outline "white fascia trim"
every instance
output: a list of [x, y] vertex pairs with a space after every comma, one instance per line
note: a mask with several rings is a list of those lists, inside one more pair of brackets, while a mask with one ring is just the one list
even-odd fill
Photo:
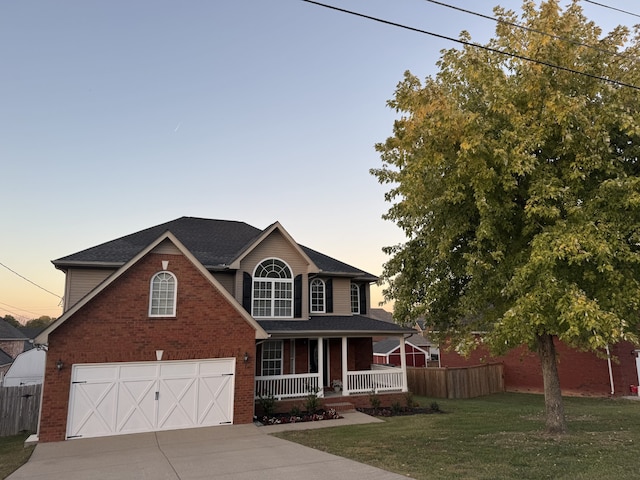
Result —
[[310, 258], [295, 241], [288, 232], [284, 229], [280, 223], [276, 221], [275, 223], [265, 229], [260, 236], [229, 265], [229, 268], [238, 270], [240, 267], [240, 262], [271, 234], [277, 229], [294, 248], [305, 260], [309, 266], [308, 272], [311, 273], [319, 272], [320, 270]]

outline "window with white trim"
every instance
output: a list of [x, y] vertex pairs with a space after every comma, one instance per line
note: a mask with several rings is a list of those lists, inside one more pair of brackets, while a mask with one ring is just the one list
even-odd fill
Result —
[[310, 303], [311, 309], [311, 313], [325, 313], [325, 284], [323, 280], [317, 279], [313, 279], [310, 285], [310, 295], [311, 299]]
[[360, 312], [360, 291], [359, 286], [355, 284], [351, 284], [351, 312], [354, 313], [359, 314]]
[[283, 342], [280, 340], [274, 340], [263, 343], [262, 348], [261, 371], [261, 375], [265, 376], [282, 375]]
[[270, 258], [260, 263], [256, 268], [253, 277], [252, 302], [252, 315], [256, 317], [293, 318], [293, 280], [291, 270], [287, 264], [281, 260], [274, 258]]
[[149, 316], [154, 317], [175, 317], [176, 311], [177, 279], [171, 272], [163, 271], [154, 275], [151, 280], [150, 293]]

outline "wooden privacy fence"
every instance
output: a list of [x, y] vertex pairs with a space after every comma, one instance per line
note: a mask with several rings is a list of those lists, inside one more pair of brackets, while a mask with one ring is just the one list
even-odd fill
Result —
[[41, 385], [33, 385], [10, 387], [0, 387], [0, 437], [8, 436], [17, 434], [23, 431], [36, 432], [39, 412]]
[[408, 367], [407, 372], [408, 388], [413, 394], [437, 398], [461, 399], [472, 398], [504, 391], [503, 363], [493, 363], [484, 365], [465, 367], [428, 368]]

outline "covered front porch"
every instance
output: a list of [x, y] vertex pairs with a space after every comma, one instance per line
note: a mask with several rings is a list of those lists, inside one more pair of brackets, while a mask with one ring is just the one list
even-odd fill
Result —
[[361, 394], [378, 394], [407, 392], [407, 383], [404, 334], [399, 335], [402, 362], [399, 367], [395, 367], [373, 364], [372, 337], [352, 336], [345, 335], [338, 337], [315, 336], [315, 337], [272, 339], [257, 345], [256, 356], [255, 399], [271, 397], [277, 400], [303, 398], [311, 394], [321, 398], [330, 397], [345, 397]]

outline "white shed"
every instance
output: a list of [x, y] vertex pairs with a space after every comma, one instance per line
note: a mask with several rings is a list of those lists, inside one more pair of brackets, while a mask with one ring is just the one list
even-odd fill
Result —
[[44, 372], [45, 368], [46, 354], [44, 350], [34, 348], [18, 355], [7, 372], [4, 378], [3, 386], [8, 387], [15, 386], [38, 384], [43, 383]]

